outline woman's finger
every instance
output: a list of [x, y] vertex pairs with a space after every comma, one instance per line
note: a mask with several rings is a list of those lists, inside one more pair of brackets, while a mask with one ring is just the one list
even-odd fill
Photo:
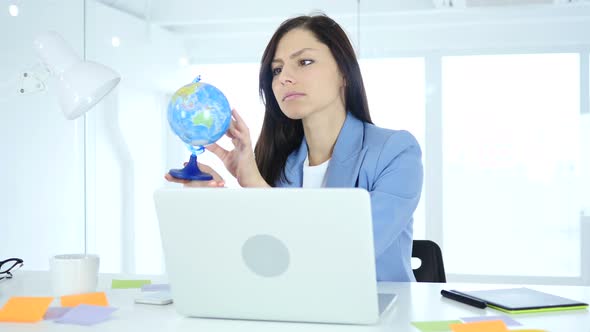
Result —
[[220, 146], [216, 143], [212, 143], [214, 144], [207, 145], [205, 148], [215, 154], [219, 159], [224, 160], [225, 157], [229, 152], [225, 149]]
[[180, 179], [172, 177], [169, 173], [166, 173], [165, 175], [165, 179], [170, 182], [179, 183], [184, 184], [190, 182], [189, 180]]
[[231, 137], [232, 139], [235, 138], [239, 139], [243, 139], [243, 135], [241, 131], [240, 131], [234, 127], [234, 128], [231, 129], [231, 133], [233, 137]]
[[201, 170], [202, 171], [209, 174], [213, 176], [213, 180], [218, 182], [222, 182], [222, 187], [224, 183], [224, 182], [223, 178], [212, 168], [209, 166], [199, 163], [198, 164], [198, 165]]
[[240, 140], [238, 139], [232, 139], [231, 141], [235, 148], [239, 148]]
[[218, 181], [214, 180], [209, 180], [211, 181], [191, 181], [184, 184], [185, 187], [195, 188], [212, 187], [219, 187]]
[[232, 115], [236, 120], [238, 122], [243, 122], [241, 123], [245, 122], [243, 120], [235, 108], [233, 109], [232, 110]]
[[212, 180], [214, 181], [209, 181], [208, 186], [211, 187], [224, 187], [225, 183], [222, 181], [218, 181]]
[[232, 115], [233, 115], [236, 121], [236, 126], [239, 131], [244, 132], [248, 132], [249, 130], [245, 122], [239, 114], [234, 108], [232, 111]]
[[237, 129], [237, 124], [235, 120], [233, 119], [232, 119], [229, 126], [227, 131], [226, 132], [226, 136], [227, 136], [232, 139], [235, 138], [236, 138], [235, 135], [236, 131], [240, 132]]
[[212, 168], [210, 166], [197, 162], [197, 164], [200, 170], [209, 173], [214, 172]]
[[225, 133], [225, 135], [231, 139], [235, 138], [235, 137], [232, 132], [233, 131], [233, 127], [231, 125]]

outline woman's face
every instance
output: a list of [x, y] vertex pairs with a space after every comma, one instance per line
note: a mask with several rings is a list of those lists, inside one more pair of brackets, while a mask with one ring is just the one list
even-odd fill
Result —
[[329, 49], [326, 45], [318, 41], [311, 31], [303, 29], [293, 29], [284, 35], [278, 44], [271, 66], [273, 76], [272, 87], [274, 95], [283, 113], [291, 119], [303, 119], [312, 114], [325, 111], [336, 112], [344, 110], [343, 86], [344, 81], [336, 62]]

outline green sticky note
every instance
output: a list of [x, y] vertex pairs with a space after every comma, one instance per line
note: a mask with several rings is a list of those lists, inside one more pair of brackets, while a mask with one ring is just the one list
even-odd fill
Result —
[[140, 288], [145, 285], [151, 284], [151, 280], [123, 280], [113, 279], [112, 282], [112, 289], [123, 289], [136, 288]]
[[463, 322], [459, 320], [450, 320], [446, 321], [430, 321], [412, 322], [412, 324], [422, 332], [439, 332], [452, 331], [450, 325], [451, 324], [460, 324]]

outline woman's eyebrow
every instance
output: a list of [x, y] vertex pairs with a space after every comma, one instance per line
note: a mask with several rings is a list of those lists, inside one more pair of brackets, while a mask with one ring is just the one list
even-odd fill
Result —
[[[316, 51], [316, 49], [312, 48], [304, 48], [300, 50], [295, 52], [288, 57], [291, 58], [291, 59], [296, 57], [307, 51]], [[279, 58], [276, 58], [272, 60], [272, 63], [281, 63], [284, 61]]]

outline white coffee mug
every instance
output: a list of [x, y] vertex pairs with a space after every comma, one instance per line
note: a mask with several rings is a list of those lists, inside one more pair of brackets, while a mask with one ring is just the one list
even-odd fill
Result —
[[59, 296], [86, 293], [96, 291], [98, 281], [99, 259], [98, 255], [80, 254], [66, 254], [64, 255], [57, 255], [50, 258], [50, 270], [52, 287], [54, 295]]

